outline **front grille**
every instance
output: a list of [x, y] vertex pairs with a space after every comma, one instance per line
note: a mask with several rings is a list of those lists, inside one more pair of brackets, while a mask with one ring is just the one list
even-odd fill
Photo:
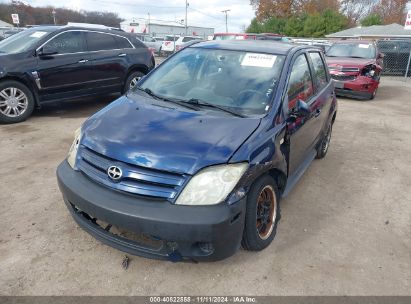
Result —
[[350, 67], [334, 66], [330, 66], [328, 67], [330, 71], [334, 71], [349, 72], [358, 72], [361, 70], [358, 68], [354, 67]]
[[333, 74], [331, 75], [332, 79], [339, 81], [351, 81], [356, 79], [356, 76], [354, 75], [337, 75]]
[[[79, 162], [78, 166], [79, 170], [85, 174], [91, 179], [112, 188], [132, 194], [173, 201], [177, 196], [187, 181], [187, 176], [178, 174], [155, 170], [133, 165], [106, 157], [82, 146], [79, 150]], [[118, 183], [109, 178], [107, 171], [110, 166], [118, 166], [122, 171], [122, 177]]]

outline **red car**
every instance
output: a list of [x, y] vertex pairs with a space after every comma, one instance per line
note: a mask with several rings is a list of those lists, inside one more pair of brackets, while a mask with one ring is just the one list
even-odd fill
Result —
[[372, 41], [360, 40], [351, 41], [345, 40], [334, 43], [326, 53], [326, 61], [335, 85], [335, 91], [337, 95], [361, 99], [373, 99], [376, 95], [380, 80], [380, 76], [383, 68], [383, 55], [379, 51], [376, 44]]

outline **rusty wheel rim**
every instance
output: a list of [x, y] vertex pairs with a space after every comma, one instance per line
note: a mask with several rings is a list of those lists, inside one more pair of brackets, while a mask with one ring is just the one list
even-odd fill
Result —
[[273, 230], [276, 217], [276, 210], [277, 204], [275, 192], [272, 186], [266, 185], [261, 191], [258, 197], [257, 204], [256, 224], [259, 237], [263, 240], [265, 240], [269, 238]]

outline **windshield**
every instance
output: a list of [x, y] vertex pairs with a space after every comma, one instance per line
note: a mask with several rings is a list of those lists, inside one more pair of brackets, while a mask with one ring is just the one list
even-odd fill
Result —
[[284, 61], [284, 56], [236, 51], [197, 48], [193, 47], [184, 49], [159, 66], [141, 85], [141, 89], [148, 89], [153, 93], [165, 98], [181, 100], [187, 102], [195, 100], [200, 103], [206, 103], [233, 110], [244, 115], [257, 115], [264, 114], [268, 110], [271, 98], [274, 94]]
[[28, 29], [11, 36], [4, 40], [0, 42], [0, 52], [3, 53], [12, 54], [26, 51], [33, 47], [36, 43], [46, 35], [55, 30], [54, 29], [42, 30]]
[[375, 48], [373, 44], [367, 43], [337, 43], [332, 45], [327, 52], [326, 56], [331, 57], [346, 57], [361, 58], [365, 58], [370, 59], [375, 58]]

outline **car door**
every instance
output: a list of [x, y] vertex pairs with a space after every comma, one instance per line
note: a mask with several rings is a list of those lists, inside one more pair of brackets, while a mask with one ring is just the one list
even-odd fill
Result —
[[129, 65], [129, 61], [130, 51], [134, 48], [128, 39], [118, 35], [101, 32], [87, 31], [85, 35], [88, 49], [93, 55], [92, 61], [93, 71], [91, 77], [93, 81], [92, 86], [97, 89], [102, 93], [114, 92], [122, 90], [123, 85]]
[[[294, 175], [307, 158], [311, 157], [315, 143], [316, 138], [318, 137], [318, 128], [316, 124], [316, 115], [317, 111], [315, 89], [307, 54], [301, 53], [294, 58], [289, 76], [286, 92], [285, 106], [288, 113], [287, 128], [287, 135], [290, 147], [289, 158], [289, 176]], [[301, 100], [309, 105], [309, 114], [305, 116], [295, 115], [298, 103]]]
[[[41, 100], [49, 100], [61, 98], [75, 97], [82, 94], [88, 90], [88, 83], [90, 74], [92, 69], [89, 63], [89, 54], [87, 54], [84, 36], [82, 31], [71, 30], [71, 31], [62, 32], [51, 38], [37, 50], [38, 58], [38, 65], [37, 70], [33, 72], [38, 80], [39, 92]], [[57, 54], [42, 56], [41, 54], [42, 50], [55, 50]]]
[[326, 68], [324, 59], [321, 52], [317, 51], [311, 51], [308, 53], [308, 57], [312, 74], [312, 78], [314, 83], [315, 91], [315, 98], [313, 98], [309, 104], [310, 108], [314, 110], [314, 117], [312, 129], [314, 134], [318, 134], [314, 140], [314, 144], [318, 143], [323, 134], [323, 131], [327, 122], [328, 122], [329, 114], [334, 96], [334, 87], [328, 74]]

